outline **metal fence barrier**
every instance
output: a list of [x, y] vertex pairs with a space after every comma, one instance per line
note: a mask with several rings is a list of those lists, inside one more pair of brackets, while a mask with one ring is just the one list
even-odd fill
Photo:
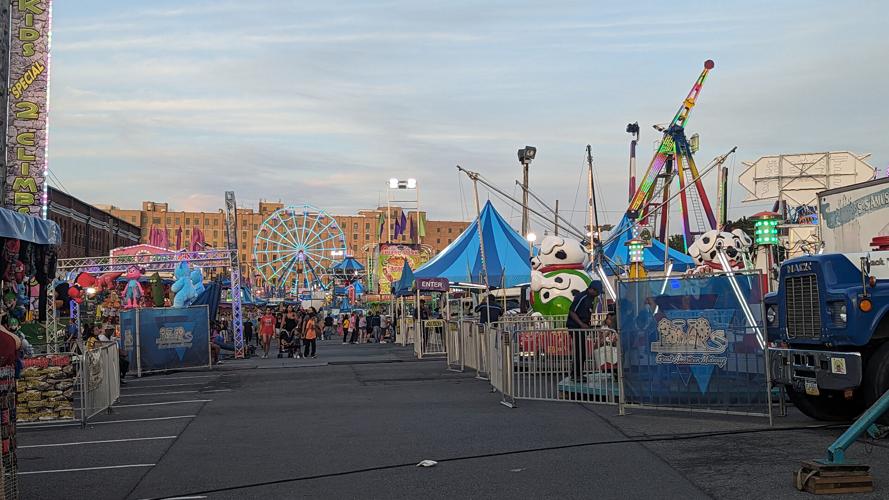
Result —
[[422, 358], [429, 355], [447, 355], [445, 342], [446, 334], [446, 321], [442, 319], [419, 320], [419, 327], [417, 330], [417, 337], [415, 340], [415, 352], [418, 358]]
[[83, 404], [84, 419], [87, 420], [100, 413], [107, 410], [120, 398], [119, 354], [117, 342], [110, 342], [88, 351], [84, 355], [83, 386], [85, 386]]
[[466, 364], [466, 338], [463, 327], [465, 322], [461, 321], [447, 321], [446, 326], [447, 332], [445, 337], [446, 346], [447, 364], [448, 370], [452, 371], [463, 372]]

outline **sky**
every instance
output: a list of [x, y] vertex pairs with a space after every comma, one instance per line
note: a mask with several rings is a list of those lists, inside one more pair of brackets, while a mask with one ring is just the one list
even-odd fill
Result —
[[[297, 204], [311, 203], [337, 215], [385, 204], [387, 178], [417, 178], [422, 206], [432, 219], [468, 219], [475, 214], [470, 183], [454, 166], [475, 170], [505, 192], [521, 196], [514, 182], [522, 176], [515, 150], [529, 144], [539, 149], [530, 171], [531, 190], [582, 224], [586, 193], [583, 165], [587, 143], [592, 146], [602, 216], [614, 224], [627, 206], [628, 122], [641, 123], [640, 170], [648, 163], [659, 135], [651, 125], [670, 121], [708, 58], [715, 62], [686, 128], [701, 135], [700, 165], [738, 145], [738, 153], [730, 159], [729, 219], [762, 210], [765, 204], [742, 204], [745, 192], [736, 182], [743, 163], [765, 155], [835, 151], [873, 154], [867, 161], [884, 172], [889, 160], [889, 64], [889, 37], [885, 36], [889, 5], [883, 2], [763, 1], [690, 2], [360, 1], [142, 1], [80, 0], [53, 3], [49, 160], [55, 185], [88, 202], [138, 209], [142, 200], [167, 201], [174, 210], [216, 210], [222, 207], [224, 191], [234, 190], [240, 206], [255, 207], [261, 199]], [[502, 214], [518, 226], [520, 210], [481, 187], [480, 198], [493, 200]]]

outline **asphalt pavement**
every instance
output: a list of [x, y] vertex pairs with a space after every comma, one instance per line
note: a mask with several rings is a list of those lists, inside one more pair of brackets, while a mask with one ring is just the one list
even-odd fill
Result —
[[[620, 417], [615, 406], [520, 400], [517, 408], [505, 408], [487, 383], [470, 374], [446, 371], [444, 359], [414, 360], [411, 349], [392, 345], [343, 345], [336, 340], [319, 342], [317, 359], [267, 359], [229, 360], [213, 370], [180, 372], [129, 380], [111, 414], [98, 416], [86, 426], [22, 428], [19, 432], [20, 497], [48, 499], [245, 498], [501, 498], [521, 496], [532, 498], [808, 498], [791, 487], [791, 475], [801, 460], [819, 457], [841, 429], [798, 428], [819, 425], [796, 413], [777, 419], [772, 429], [765, 418], [634, 410]], [[889, 449], [881, 443], [855, 445], [848, 455], [871, 465], [878, 490], [856, 498], [889, 498]], [[439, 462], [428, 468], [415, 465], [426, 459]]]

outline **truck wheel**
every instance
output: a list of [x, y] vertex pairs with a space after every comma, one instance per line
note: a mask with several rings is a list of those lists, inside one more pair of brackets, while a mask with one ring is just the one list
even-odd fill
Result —
[[[862, 387], [862, 394], [866, 405], [865, 409], [873, 405], [889, 388], [889, 342], [885, 342], [870, 357], [865, 368], [864, 373]], [[885, 425], [889, 425], [889, 414], [885, 414], [877, 421]]]
[[804, 414], [814, 419], [824, 421], [849, 421], [861, 412], [861, 406], [857, 400], [847, 401], [842, 393], [837, 391], [824, 391], [818, 396], [811, 396], [803, 392], [797, 391], [787, 385], [785, 389], [791, 402]]

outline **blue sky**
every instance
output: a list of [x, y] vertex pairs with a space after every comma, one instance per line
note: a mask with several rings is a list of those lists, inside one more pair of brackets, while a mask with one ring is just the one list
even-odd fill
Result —
[[[261, 199], [313, 203], [337, 214], [377, 205], [389, 177], [417, 177], [429, 218], [464, 218], [469, 200], [469, 184], [456, 174], [456, 163], [479, 172], [511, 194], [520, 172], [515, 150], [526, 144], [538, 146], [538, 159], [532, 164], [531, 187], [547, 200], [560, 199], [563, 210], [583, 210], [584, 188], [576, 198], [586, 143], [592, 144], [607, 217], [614, 223], [626, 206], [627, 122], [639, 121], [643, 131], [639, 163], [648, 164], [656, 136], [651, 124], [669, 122], [708, 57], [716, 61], [687, 128], [702, 135], [699, 165], [737, 144], [738, 156], [732, 161], [731, 218], [763, 207], [739, 203], [744, 194], [736, 181], [743, 161], [770, 154], [841, 150], [873, 154], [869, 162], [883, 171], [889, 161], [889, 64], [889, 37], [885, 36], [889, 7], [879, 2], [544, 2], [380, 1], [376, 2], [194, 1], [118, 1], [54, 2], [51, 80], [50, 167], [69, 192], [88, 201], [136, 208], [141, 200], [169, 201], [174, 208], [214, 210], [223, 206], [223, 191], [234, 188], [241, 205], [254, 205]], [[518, 211], [498, 201], [502, 213], [517, 223]]]

